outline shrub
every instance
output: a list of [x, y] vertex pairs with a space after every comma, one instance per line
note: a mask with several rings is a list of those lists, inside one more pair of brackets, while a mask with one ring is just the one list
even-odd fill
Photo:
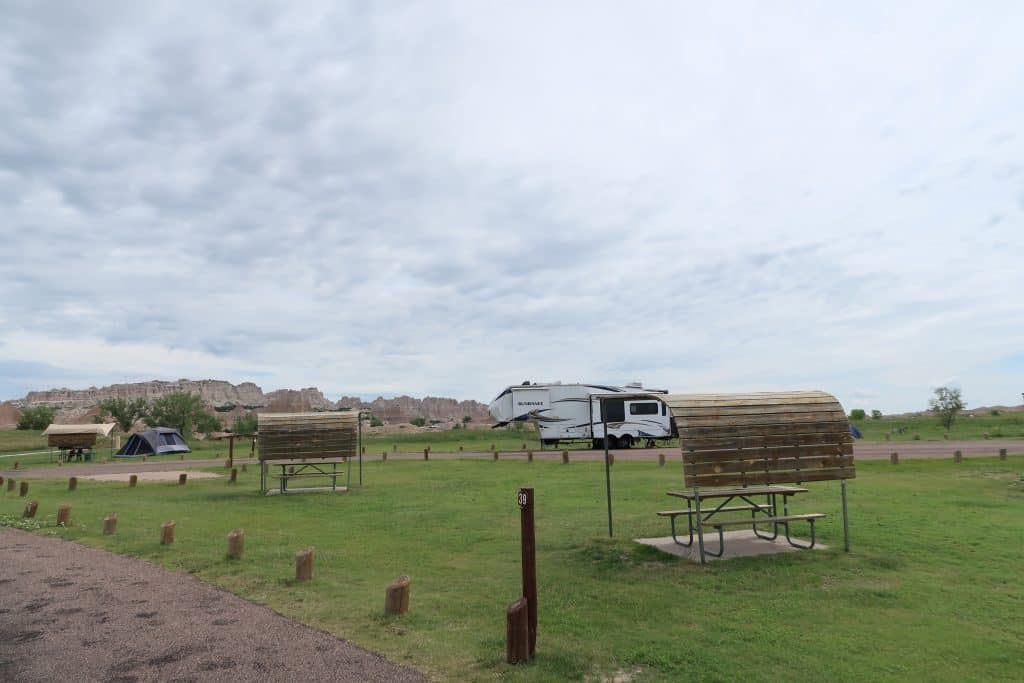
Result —
[[421, 417], [417, 417], [410, 420], [410, 424], [419, 427], [423, 427], [426, 423], [425, 418]]
[[381, 419], [375, 416], [371, 416], [370, 421], [370, 427], [383, 427], [384, 423]]
[[962, 399], [961, 390], [947, 387], [940, 387], [934, 390], [935, 395], [929, 402], [929, 409], [939, 417], [940, 424], [944, 426], [947, 431], [950, 429], [958, 413], [966, 407], [966, 403]]
[[882, 418], [882, 412], [879, 410], [872, 410], [871, 413], [871, 418], [876, 420]]
[[914, 434], [912, 438], [913, 440], [917, 441], [921, 440], [921, 438], [919, 434]]
[[250, 434], [256, 432], [258, 427], [258, 419], [256, 413], [249, 412], [244, 415], [237, 418], [232, 426], [231, 431], [236, 434]]
[[861, 420], [865, 419], [866, 415], [865, 410], [859, 408], [851, 410], [850, 415], [850, 420]]
[[22, 414], [17, 424], [17, 430], [45, 430], [53, 421], [55, 413], [54, 409], [46, 406], [39, 406], [37, 407], [27, 407], [22, 410]]

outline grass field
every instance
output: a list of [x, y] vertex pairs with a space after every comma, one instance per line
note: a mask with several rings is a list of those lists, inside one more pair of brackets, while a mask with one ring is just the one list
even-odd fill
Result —
[[[946, 436], [946, 431], [934, 416], [920, 416], [922, 417], [867, 419], [854, 421], [866, 441], [884, 441], [886, 433], [898, 428], [906, 428], [906, 432], [890, 434], [890, 441], [910, 441], [917, 435], [922, 440], [943, 440]], [[964, 440], [983, 439], [987, 433], [989, 438], [1024, 438], [1024, 411], [997, 415], [959, 416], [954, 422], [948, 433], [949, 440]]]
[[[252, 468], [235, 486], [223, 480], [194, 481], [185, 486], [141, 482], [138, 488], [84, 481], [70, 494], [63, 479], [31, 481], [30, 498], [40, 500], [40, 518], [52, 526], [58, 504], [73, 503], [73, 527], [39, 530], [181, 570], [446, 680], [598, 680], [619, 671], [639, 671], [636, 681], [713, 680], [1018, 680], [1024, 633], [1024, 589], [1019, 579], [1024, 556], [1024, 456], [1000, 460], [978, 458], [956, 465], [948, 461], [908, 461], [896, 467], [880, 462], [861, 463], [849, 489], [853, 553], [841, 553], [838, 483], [812, 484], [799, 509], [826, 512], [819, 536], [832, 550], [733, 560], [701, 568], [631, 542], [632, 537], [667, 535], [667, 524], [652, 513], [672, 504], [663, 492], [680, 485], [680, 463], [619, 462], [613, 469], [616, 538], [606, 537], [603, 469], [599, 463], [462, 460], [369, 462], [365, 468], [365, 486], [350, 493], [260, 497]], [[523, 668], [504, 665], [504, 608], [519, 595], [519, 517], [514, 495], [521, 484], [536, 487], [540, 618], [537, 661]], [[399, 620], [382, 617], [385, 585], [404, 572], [413, 576], [411, 614]], [[308, 544], [317, 548], [315, 579], [309, 584], [293, 583], [294, 552]], [[246, 556], [240, 563], [225, 559], [225, 535], [236, 526], [246, 530]], [[16, 524], [25, 501], [0, 493], [0, 520]], [[171, 518], [178, 522], [175, 546], [159, 546], [159, 524]], [[101, 517], [116, 510], [120, 517], [117, 537], [101, 536]]]

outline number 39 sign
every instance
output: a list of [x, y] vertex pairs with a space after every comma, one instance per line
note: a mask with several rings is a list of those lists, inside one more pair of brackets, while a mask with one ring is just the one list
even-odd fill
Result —
[[522, 490], [518, 492], [517, 497], [518, 506], [521, 508], [525, 508], [528, 503], [528, 496], [526, 492]]

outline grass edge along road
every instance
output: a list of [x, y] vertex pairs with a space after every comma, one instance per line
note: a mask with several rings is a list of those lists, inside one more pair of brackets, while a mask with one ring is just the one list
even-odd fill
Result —
[[[257, 474], [251, 469], [233, 487], [226, 478], [177, 484], [81, 482], [74, 493], [63, 479], [32, 481], [29, 498], [40, 501], [40, 533], [49, 533], [183, 571], [443, 680], [595, 680], [619, 671], [640, 671], [633, 680], [834, 679], [1013, 679], [1019, 663], [1024, 593], [1018, 579], [1024, 556], [1023, 458], [923, 461], [860, 463], [850, 489], [852, 554], [842, 554], [838, 483], [810, 484], [812, 492], [797, 500], [799, 511], [826, 511], [819, 537], [829, 550], [733, 560], [704, 569], [631, 542], [631, 537], [667, 535], [667, 524], [653, 513], [673, 505], [663, 492], [680, 485], [680, 467], [621, 461], [613, 469], [616, 539], [606, 538], [602, 464], [471, 460], [372, 462], [365, 465], [366, 486], [344, 495], [311, 494], [264, 498], [255, 491]], [[536, 487], [540, 619], [537, 661], [525, 667], [504, 665], [504, 608], [519, 595], [519, 517], [514, 494], [521, 484]], [[405, 618], [388, 619], [382, 613], [385, 586], [401, 573], [413, 576], [411, 610]], [[294, 583], [294, 553], [309, 544], [316, 548], [314, 580]], [[236, 563], [225, 558], [227, 532], [238, 526], [246, 531], [245, 557]], [[17, 526], [26, 499], [0, 493], [0, 519]], [[159, 524], [172, 518], [177, 524], [175, 545], [159, 546]], [[52, 527], [58, 505], [73, 504], [71, 528]], [[102, 517], [111, 511], [119, 514], [117, 535], [101, 535]]]

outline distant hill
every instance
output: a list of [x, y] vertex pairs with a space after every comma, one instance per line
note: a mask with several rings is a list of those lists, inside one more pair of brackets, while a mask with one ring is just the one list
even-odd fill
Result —
[[199, 394], [210, 411], [227, 422], [246, 412], [302, 412], [359, 408], [372, 410], [375, 416], [389, 423], [407, 422], [420, 416], [428, 420], [460, 420], [467, 415], [478, 421], [490, 419], [485, 405], [476, 401], [459, 401], [450, 398], [428, 397], [419, 400], [405, 395], [392, 399], [378, 398], [370, 402], [364, 402], [357, 398], [345, 397], [335, 403], [327, 399], [318, 388], [285, 389], [264, 393], [259, 386], [251, 382], [236, 384], [220, 380], [195, 380], [182, 379], [175, 381], [156, 380], [81, 389], [64, 388], [30, 392], [23, 398], [0, 404], [0, 425], [14, 424], [17, 420], [21, 409], [26, 407], [49, 406], [57, 411], [56, 421], [62, 423], [87, 423], [99, 414], [98, 405], [102, 400], [112, 398], [153, 400], [175, 392]]

